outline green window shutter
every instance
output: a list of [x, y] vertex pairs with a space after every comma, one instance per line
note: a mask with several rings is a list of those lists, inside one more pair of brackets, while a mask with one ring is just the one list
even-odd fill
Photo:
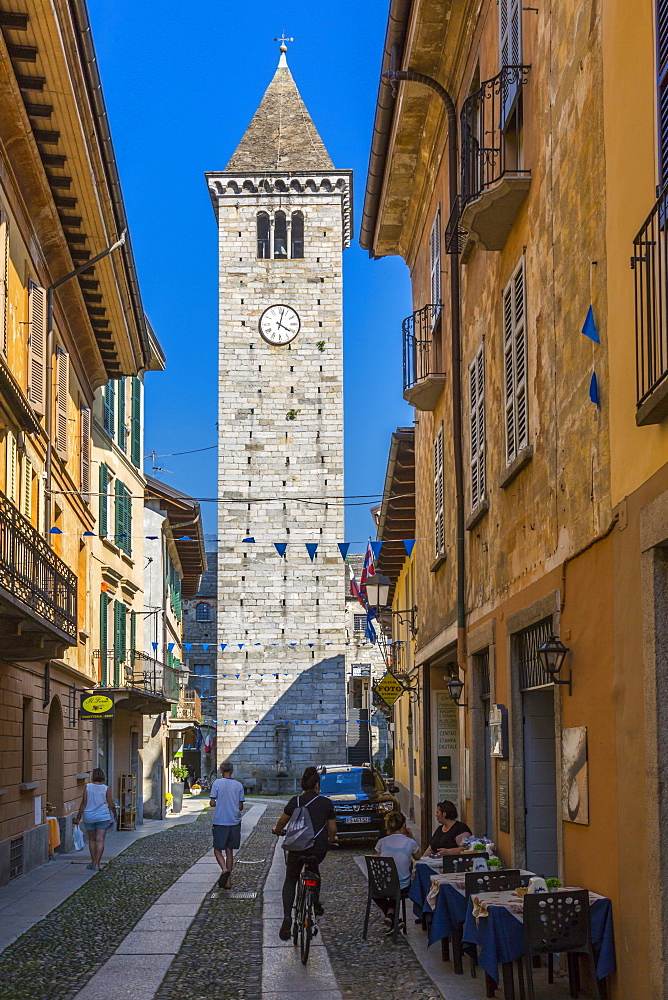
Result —
[[103, 686], [107, 686], [108, 682], [108, 664], [107, 660], [108, 646], [108, 598], [105, 593], [101, 593], [100, 600], [100, 662], [101, 666], [100, 675], [100, 681]]
[[136, 648], [136, 613], [133, 609], [130, 614], [130, 641], [129, 648], [134, 651]]
[[126, 391], [125, 378], [119, 379], [118, 394], [118, 400], [117, 415], [118, 419], [117, 436], [118, 443], [122, 450], [125, 451], [126, 443], [126, 431], [125, 427], [126, 415]]
[[141, 392], [142, 384], [139, 378], [133, 377], [132, 381], [131, 400], [131, 461], [137, 468], [141, 468]]
[[105, 538], [108, 534], [109, 527], [108, 520], [108, 499], [109, 471], [105, 464], [101, 464], [99, 470], [99, 535]]
[[115, 487], [115, 542], [127, 555], [131, 555], [132, 507], [131, 496], [125, 486], [120, 480], [116, 480]]
[[104, 429], [113, 439], [114, 435], [114, 409], [115, 387], [113, 381], [109, 381], [105, 386], [104, 395]]
[[127, 610], [125, 606], [122, 602], [114, 601], [114, 686], [118, 687], [120, 683], [120, 665], [125, 659], [126, 640]]

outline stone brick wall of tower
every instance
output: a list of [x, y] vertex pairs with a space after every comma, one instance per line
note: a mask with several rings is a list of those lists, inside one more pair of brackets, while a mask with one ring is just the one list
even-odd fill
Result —
[[[343, 495], [342, 295], [342, 192], [293, 194], [226, 194], [218, 198], [220, 281], [219, 406], [219, 483], [218, 642], [229, 643], [218, 663], [218, 759], [233, 758], [238, 776], [255, 778], [259, 786], [284, 776], [287, 788], [308, 764], [345, 760], [345, 568], [335, 543], [344, 539], [343, 508], [324, 499]], [[278, 209], [305, 213], [305, 254], [303, 259], [258, 260], [255, 223], [259, 210], [272, 212]], [[289, 346], [273, 347], [260, 338], [258, 324], [263, 311], [275, 302], [292, 306], [301, 318], [300, 334]], [[319, 549], [312, 563], [303, 543], [318, 542]], [[278, 556], [273, 542], [288, 542], [285, 559]], [[293, 497], [314, 498], [318, 504], [298, 503]], [[241, 541], [246, 535], [256, 537], [254, 545]]]

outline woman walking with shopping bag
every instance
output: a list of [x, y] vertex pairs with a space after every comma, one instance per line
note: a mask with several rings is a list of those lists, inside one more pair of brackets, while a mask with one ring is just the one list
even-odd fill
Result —
[[110, 790], [106, 783], [105, 773], [102, 769], [97, 768], [92, 771], [91, 782], [85, 786], [78, 813], [74, 820], [74, 824], [79, 824], [82, 818], [87, 832], [91, 857], [91, 864], [87, 866], [90, 870], [99, 871], [101, 866], [101, 862], [107, 830], [117, 821], [117, 810]]

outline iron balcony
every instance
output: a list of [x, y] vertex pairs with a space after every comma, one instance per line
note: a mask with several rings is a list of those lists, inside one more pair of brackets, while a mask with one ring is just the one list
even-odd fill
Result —
[[407, 402], [421, 410], [433, 410], [442, 391], [446, 377], [443, 368], [441, 338], [442, 304], [428, 304], [404, 319], [402, 324], [403, 338], [403, 395]]
[[636, 424], [641, 425], [659, 423], [668, 415], [668, 279], [666, 219], [668, 207], [668, 186], [659, 197], [634, 241], [633, 255], [631, 259], [635, 282], [635, 316], [637, 401]]

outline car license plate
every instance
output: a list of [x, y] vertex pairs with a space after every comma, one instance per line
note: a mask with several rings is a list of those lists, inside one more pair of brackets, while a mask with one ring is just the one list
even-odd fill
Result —
[[365, 816], [350, 816], [341, 818], [347, 823], [367, 823], [369, 820], [369, 818]]

